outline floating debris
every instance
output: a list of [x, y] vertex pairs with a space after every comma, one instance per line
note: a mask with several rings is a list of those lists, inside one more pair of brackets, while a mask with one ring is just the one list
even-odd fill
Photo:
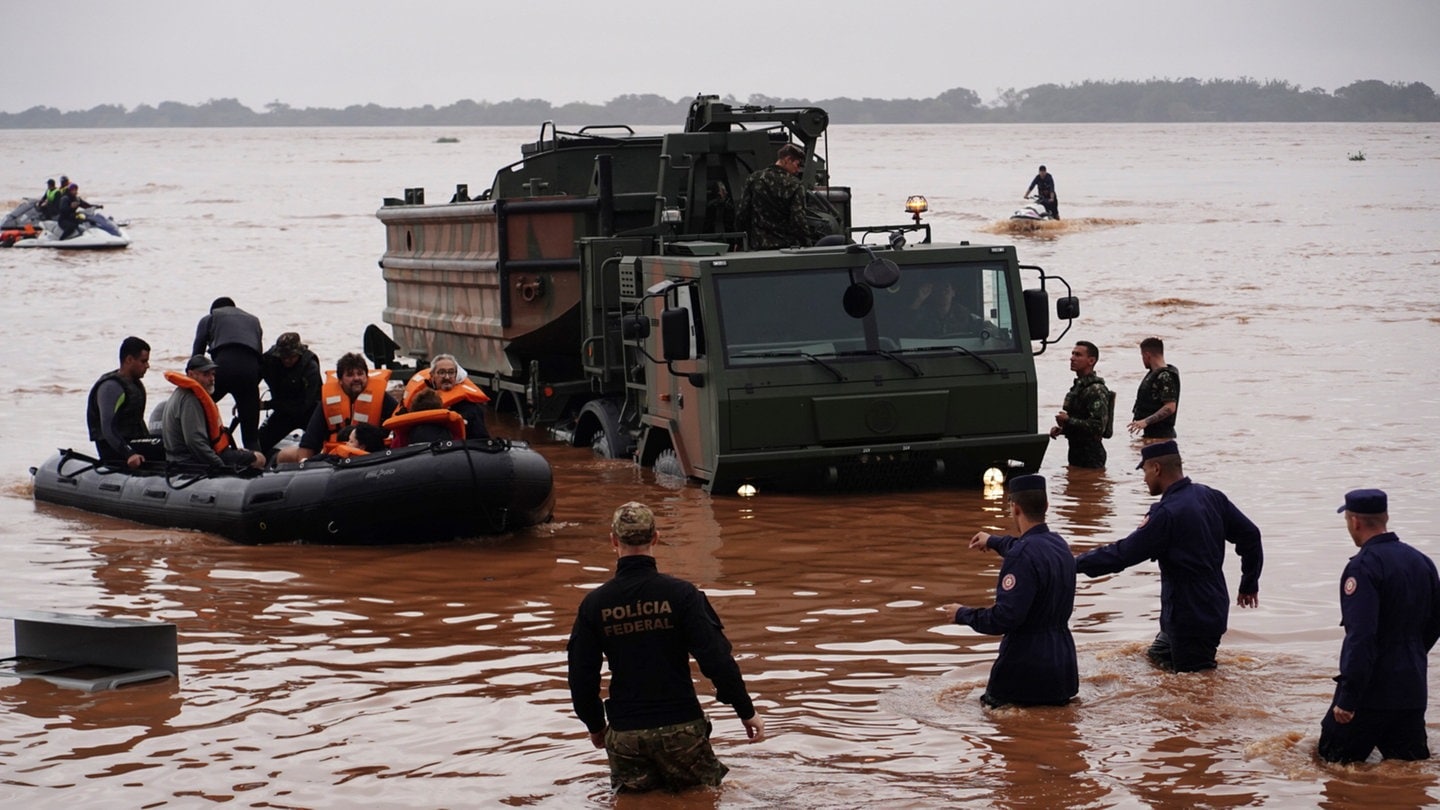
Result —
[[442, 136], [437, 139], [435, 143], [448, 144], [455, 143], [459, 143], [459, 139], [454, 137], [446, 136]]
[[1348, 155], [1348, 159], [1351, 161], [1362, 161], [1366, 160], [1364, 152], [1360, 150], [1358, 150]]

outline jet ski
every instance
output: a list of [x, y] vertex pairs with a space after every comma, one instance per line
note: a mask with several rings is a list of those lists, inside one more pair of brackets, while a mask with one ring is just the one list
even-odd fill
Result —
[[83, 209], [78, 231], [65, 239], [61, 239], [62, 229], [57, 221], [42, 219], [35, 200], [26, 199], [0, 222], [0, 246], [69, 249], [105, 249], [124, 248], [130, 244], [130, 239], [117, 224], [95, 208]]
[[1011, 219], [1016, 220], [1045, 221], [1053, 221], [1054, 219], [1039, 199], [1027, 198], [1028, 202], [1012, 214]]

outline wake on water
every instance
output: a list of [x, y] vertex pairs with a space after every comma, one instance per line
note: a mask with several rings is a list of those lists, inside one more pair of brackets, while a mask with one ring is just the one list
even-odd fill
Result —
[[1085, 218], [1054, 220], [1008, 219], [995, 221], [981, 229], [986, 233], [1000, 234], [1028, 235], [1046, 237], [1053, 237], [1063, 233], [1081, 232], [1105, 228], [1133, 225], [1138, 224], [1138, 220], [1112, 218]]

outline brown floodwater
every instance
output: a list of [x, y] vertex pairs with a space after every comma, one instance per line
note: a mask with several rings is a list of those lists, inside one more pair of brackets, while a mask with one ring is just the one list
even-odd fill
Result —
[[[491, 416], [495, 433], [531, 441], [553, 464], [557, 493], [554, 522], [512, 535], [424, 547], [238, 546], [216, 536], [150, 527], [32, 502], [27, 469], [61, 446], [84, 447], [84, 396], [129, 332], [152, 343], [151, 397], [187, 355], [195, 322], [216, 295], [229, 295], [264, 321], [268, 339], [295, 328], [328, 365], [380, 317], [383, 233], [372, 211], [407, 186], [482, 185], [539, 128], [0, 132], [15, 161], [0, 167], [0, 187], [15, 200], [65, 171], [116, 218], [131, 220], [132, 247], [112, 255], [0, 250], [7, 291], [0, 317], [8, 360], [0, 405], [0, 608], [173, 621], [180, 639], [180, 678], [91, 695], [42, 682], [0, 680], [0, 806], [11, 807], [757, 807], [1422, 807], [1440, 802], [1440, 762], [1323, 766], [1313, 753], [1339, 650], [1338, 575], [1353, 549], [1334, 510], [1348, 488], [1377, 485], [1391, 492], [1392, 529], [1433, 557], [1440, 553], [1435, 437], [1440, 431], [1440, 248], [1428, 186], [1440, 167], [1440, 126], [1310, 125], [834, 127], [830, 152], [837, 180], [856, 186], [857, 221], [900, 221], [906, 195], [926, 193], [937, 238], [1015, 241], [1024, 261], [1065, 276], [1082, 300], [1082, 316], [1064, 342], [1039, 357], [1041, 420], [1046, 424], [1069, 386], [1068, 341], [1093, 340], [1124, 414], [1142, 375], [1136, 344], [1155, 333], [1184, 377], [1178, 430], [1190, 475], [1225, 491], [1264, 531], [1266, 560], [1257, 610], [1234, 610], [1215, 673], [1165, 676], [1143, 660], [1157, 626], [1159, 581], [1153, 564], [1079, 583], [1073, 620], [1082, 673], [1079, 699], [1067, 707], [986, 711], [978, 701], [999, 640], [943, 623], [941, 603], [990, 604], [999, 558], [964, 548], [974, 530], [1004, 530], [999, 501], [981, 489], [714, 497]], [[721, 615], [771, 738], [755, 746], [697, 671], [718, 754], [732, 769], [722, 788], [671, 796], [610, 797], [604, 754], [592, 748], [569, 706], [564, 647], [577, 602], [614, 570], [605, 534], [612, 508], [632, 498], [655, 506], [663, 535], [660, 568], [703, 586]], [[1138, 444], [1115, 437], [1106, 471], [1067, 470], [1063, 445], [1052, 445], [1041, 470], [1050, 481], [1050, 523], [1078, 552], [1124, 536], [1152, 502], [1133, 466]], [[1007, 218], [1039, 161], [1055, 171], [1064, 222], [1034, 231], [1013, 229]], [[1430, 712], [1431, 746], [1440, 745], [1440, 714]], [[1233, 554], [1225, 568], [1233, 591], [1240, 569]], [[0, 653], [13, 638], [0, 620]]]

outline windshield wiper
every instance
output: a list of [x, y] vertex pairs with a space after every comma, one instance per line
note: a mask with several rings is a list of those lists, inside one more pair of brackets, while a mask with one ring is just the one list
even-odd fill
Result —
[[814, 355], [803, 351], [794, 350], [788, 351], [740, 352], [731, 356], [737, 358], [757, 357], [764, 358], [800, 357], [820, 366], [834, 375], [838, 381], [845, 382], [847, 378], [834, 367]]
[[918, 377], [923, 376], [921, 369], [917, 366], [887, 350], [881, 349], [861, 349], [841, 352], [839, 356], [855, 356], [878, 355], [894, 361], [902, 365], [910, 371], [913, 377]]
[[919, 347], [909, 347], [899, 351], [906, 353], [929, 351], [952, 350], [973, 358], [983, 364], [993, 373], [997, 373], [1001, 370], [990, 360], [981, 356], [962, 346], [951, 344]]

